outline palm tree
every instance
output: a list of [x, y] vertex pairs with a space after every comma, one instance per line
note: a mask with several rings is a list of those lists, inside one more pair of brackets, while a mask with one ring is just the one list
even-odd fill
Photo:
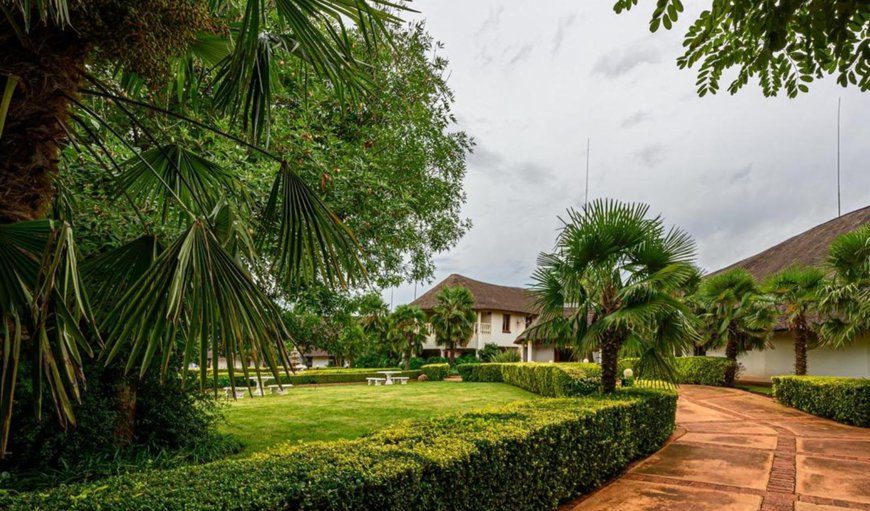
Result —
[[568, 210], [568, 220], [558, 235], [554, 252], [541, 254], [533, 278], [537, 305], [541, 311], [541, 321], [529, 332], [530, 338], [570, 338], [578, 354], [600, 348], [602, 371], [601, 376], [602, 390], [607, 393], [615, 391], [618, 355], [623, 345], [630, 340], [640, 353], [639, 376], [675, 382], [674, 353], [692, 345], [695, 334], [690, 312], [676, 295], [693, 275], [694, 241], [680, 229], [666, 230], [660, 217], [648, 218], [648, 205], [626, 203], [610, 200], [595, 200], [581, 210]]
[[[702, 321], [709, 325], [710, 336], [705, 343], [706, 348], [711, 349], [725, 348], [725, 356], [736, 364], [738, 355], [753, 349], [764, 349], [768, 344], [776, 318], [776, 310], [761, 292], [753, 276], [745, 269], [738, 268], [704, 278], [696, 295], [703, 309]], [[736, 374], [733, 370], [726, 374], [726, 385], [733, 386]]]
[[470, 290], [463, 286], [445, 286], [437, 295], [437, 303], [430, 318], [436, 338], [436, 342], [449, 350], [449, 356], [451, 364], [455, 359], [455, 348], [466, 346], [474, 332], [477, 317], [473, 308], [474, 304], [474, 297]]
[[832, 242], [827, 264], [832, 274], [832, 279], [824, 289], [819, 306], [825, 320], [820, 329], [820, 335], [822, 342], [835, 347], [841, 347], [850, 343], [857, 337], [870, 331], [870, 225], [865, 225], [852, 232], [841, 235]]
[[397, 347], [403, 358], [405, 370], [410, 370], [410, 360], [413, 355], [421, 352], [426, 338], [426, 314], [419, 307], [411, 305], [401, 305], [394, 310], [390, 317], [390, 336]]
[[818, 307], [822, 290], [826, 284], [825, 273], [817, 268], [794, 266], [770, 277], [763, 287], [766, 292], [774, 297], [781, 316], [794, 339], [795, 359], [795, 375], [807, 375], [807, 347], [816, 341], [816, 328], [813, 322], [818, 316]]
[[[163, 0], [120, 0], [91, 2], [18, 0], [0, 5], [0, 220], [0, 364], [0, 457], [6, 450], [20, 359], [33, 361], [34, 389], [48, 388], [61, 423], [74, 423], [73, 403], [80, 395], [83, 356], [95, 356], [143, 375], [153, 364], [165, 371], [173, 357], [199, 362], [201, 383], [207, 378], [207, 351], [226, 354], [231, 373], [235, 358], [263, 360], [274, 377], [290, 363], [280, 340], [287, 337], [278, 310], [261, 286], [278, 283], [290, 289], [314, 281], [345, 287], [363, 277], [354, 236], [294, 171], [295, 161], [267, 148], [273, 91], [282, 86], [276, 69], [283, 65], [332, 80], [339, 99], [351, 100], [373, 89], [363, 65], [355, 59], [346, 26], [352, 23], [371, 45], [387, 37], [386, 27], [397, 20], [387, 0], [167, 2]], [[141, 223], [142, 235], [80, 266], [74, 231], [64, 213], [62, 159], [70, 156], [94, 162], [118, 182], [119, 200], [127, 202]], [[201, 135], [229, 138], [252, 159], [273, 163], [276, 176], [269, 197], [255, 198], [242, 178], [167, 133], [166, 125], [179, 123]], [[150, 211], [162, 211], [162, 224], [178, 226], [167, 236], [146, 218]], [[252, 275], [249, 268], [265, 268], [265, 274]], [[126, 146], [126, 156], [109, 148]]]

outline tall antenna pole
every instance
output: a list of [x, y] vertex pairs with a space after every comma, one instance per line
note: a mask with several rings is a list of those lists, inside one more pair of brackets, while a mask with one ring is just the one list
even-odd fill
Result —
[[837, 195], [838, 217], [842, 216], [841, 215], [841, 200], [840, 177], [840, 118], [841, 102], [841, 98], [838, 98], [837, 123]]
[[589, 181], [589, 172], [590, 150], [590, 139], [587, 137], [586, 166], [585, 192], [584, 208], [588, 203]]

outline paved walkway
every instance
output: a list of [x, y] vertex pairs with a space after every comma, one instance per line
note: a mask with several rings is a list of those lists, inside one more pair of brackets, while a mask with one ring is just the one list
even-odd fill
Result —
[[733, 389], [697, 386], [681, 386], [675, 435], [662, 450], [631, 468], [626, 474], [594, 493], [561, 507], [560, 511], [639, 511], [643, 510], [744, 511], [832, 511], [846, 509], [870, 510], [870, 430], [847, 426], [809, 415], [781, 405], [768, 398]]

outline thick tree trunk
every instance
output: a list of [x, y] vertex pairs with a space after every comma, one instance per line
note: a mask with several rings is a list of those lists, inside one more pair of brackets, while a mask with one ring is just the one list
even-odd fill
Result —
[[118, 422], [115, 429], [114, 434], [115, 443], [120, 446], [129, 445], [133, 440], [135, 433], [136, 407], [136, 381], [134, 378], [122, 377], [123, 378], [118, 388], [118, 399], [119, 413]]
[[793, 330], [795, 355], [795, 375], [807, 375], [807, 332], [803, 327], [799, 327]]
[[602, 343], [601, 350], [601, 373], [602, 391], [605, 393], [610, 393], [615, 391], [616, 385], [618, 366], [618, 356], [621, 344], [617, 338], [609, 337]]
[[725, 354], [726, 358], [736, 363], [733, 366], [727, 370], [725, 376], [725, 386], [732, 387], [734, 386], [736, 375], [736, 367], [738, 351], [738, 344], [736, 339], [729, 338], [726, 344]]
[[449, 360], [451, 367], [454, 363], [456, 354], [455, 353], [455, 345], [450, 345], [449, 352]]
[[26, 36], [27, 40], [23, 44], [7, 22], [0, 24], [0, 82], [4, 87], [6, 78], [12, 74], [20, 79], [14, 92], [0, 141], [0, 224], [40, 218], [45, 215], [54, 197], [54, 182], [61, 150], [67, 140], [64, 128], [69, 119], [70, 96], [75, 98], [85, 61], [86, 47], [73, 29], [61, 30], [36, 24]]

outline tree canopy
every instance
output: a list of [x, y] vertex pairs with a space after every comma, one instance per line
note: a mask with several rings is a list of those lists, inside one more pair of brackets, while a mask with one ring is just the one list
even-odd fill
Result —
[[[835, 76], [838, 83], [844, 87], [852, 85], [863, 91], [870, 90], [870, 4], [865, 0], [787, 0], [776, 2], [760, 2], [752, 0], [713, 1], [689, 27], [685, 34], [683, 44], [685, 51], [676, 61], [680, 69], [698, 67], [697, 88], [699, 96], [716, 93], [720, 88], [724, 73], [734, 68], [736, 73], [727, 86], [728, 93], [735, 93], [756, 77], [765, 96], [774, 96], [783, 90], [790, 98], [809, 91], [809, 83], [827, 76]], [[670, 31], [675, 25], [685, 9], [681, 0], [657, 0], [649, 25], [651, 33], [662, 27]], [[639, 0], [617, 0], [613, 8], [618, 13], [632, 9]]]

